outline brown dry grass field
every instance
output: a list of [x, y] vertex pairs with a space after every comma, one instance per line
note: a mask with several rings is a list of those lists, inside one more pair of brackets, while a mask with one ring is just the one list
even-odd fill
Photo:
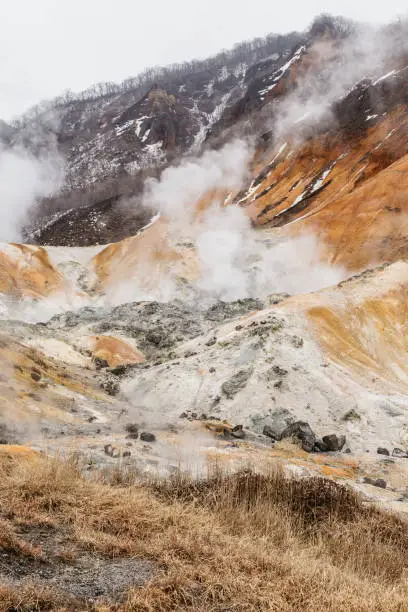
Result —
[[[329, 480], [288, 477], [275, 465], [263, 475], [246, 470], [236, 474], [226, 474], [214, 468], [206, 479], [198, 482], [180, 474], [169, 480], [144, 481], [118, 471], [108, 482], [106, 474], [85, 478], [78, 462], [2, 452], [0, 460], [0, 610], [129, 610], [256, 611], [403, 611], [408, 610], [408, 524], [404, 519], [364, 504], [353, 492]], [[152, 569], [140, 586], [128, 586], [113, 597], [82, 598], [46, 577], [80, 563], [82, 558], [92, 559], [100, 567], [113, 560], [124, 562], [140, 559]]]

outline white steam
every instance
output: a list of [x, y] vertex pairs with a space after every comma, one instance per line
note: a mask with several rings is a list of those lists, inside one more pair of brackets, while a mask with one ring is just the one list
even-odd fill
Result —
[[[150, 181], [145, 194], [145, 204], [159, 210], [168, 220], [172, 239], [189, 238], [194, 246], [199, 268], [199, 278], [195, 287], [209, 298], [229, 300], [247, 297], [264, 297], [270, 293], [281, 292], [297, 293], [315, 290], [338, 282], [344, 278], [344, 270], [319, 263], [319, 251], [316, 239], [312, 236], [281, 242], [272, 234], [254, 229], [249, 219], [242, 208], [220, 201], [220, 191], [236, 191], [244, 184], [252, 154], [252, 148], [242, 140], [235, 140], [217, 151], [207, 151], [201, 157], [187, 160], [178, 166], [169, 168], [163, 172], [160, 180]], [[165, 286], [167, 299], [176, 298], [177, 288], [167, 277], [158, 282], [161, 299]], [[197, 211], [197, 203], [205, 196], [211, 200], [205, 212]], [[126, 291], [128, 295], [129, 286], [126, 282]]]
[[355, 33], [341, 42], [323, 38], [315, 42], [307, 51], [308, 56], [303, 62], [310, 65], [298, 82], [296, 87], [279, 103], [271, 126], [277, 139], [287, 136], [289, 132], [300, 138], [311, 135], [316, 126], [329, 125], [333, 119], [332, 106], [346, 96], [362, 79], [370, 79], [374, 82], [388, 71], [388, 67], [395, 64], [395, 52], [399, 53], [401, 58], [408, 48], [405, 37], [395, 39], [388, 30], [365, 26], [360, 26]]
[[56, 155], [44, 154], [37, 158], [22, 147], [15, 147], [11, 149], [0, 148], [0, 241], [15, 242], [21, 240], [21, 228], [29, 210], [39, 199], [50, 195], [61, 185], [63, 176], [62, 165]]
[[210, 191], [214, 189], [221, 189], [230, 191], [239, 188], [246, 176], [252, 151], [248, 143], [241, 140], [235, 140], [217, 151], [213, 150], [207, 151], [199, 158], [189, 158], [185, 160], [178, 166], [165, 169], [160, 180], [152, 179], [147, 182], [144, 197], [145, 203], [159, 211], [166, 216], [171, 224], [179, 230], [193, 222], [193, 218], [197, 202]]

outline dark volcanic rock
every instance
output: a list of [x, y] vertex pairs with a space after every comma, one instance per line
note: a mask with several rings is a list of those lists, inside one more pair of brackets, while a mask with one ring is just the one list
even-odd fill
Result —
[[408, 458], [408, 452], [403, 450], [399, 448], [394, 448], [392, 454], [393, 457], [406, 458]]
[[224, 394], [228, 399], [232, 399], [237, 393], [245, 387], [247, 383], [253, 372], [252, 368], [247, 369], [243, 369], [235, 374], [228, 380], [223, 383], [221, 389]]
[[278, 433], [271, 427], [267, 425], [265, 425], [263, 429], [263, 434], [268, 437], [275, 441], [279, 441], [281, 439], [281, 435]]
[[120, 391], [120, 386], [118, 381], [110, 378], [102, 382], [100, 386], [108, 395], [113, 396], [117, 395]]
[[389, 450], [385, 448], [381, 447], [378, 447], [377, 449], [377, 453], [381, 455], [389, 456], [390, 454]]
[[236, 425], [231, 431], [232, 438], [233, 437], [237, 439], [244, 439], [246, 436], [242, 425]]
[[263, 309], [264, 303], [257, 299], [247, 298], [231, 302], [220, 301], [208, 309], [207, 313], [205, 315], [205, 319], [216, 322], [220, 322], [247, 314], [250, 312]]
[[332, 435], [327, 435], [322, 438], [323, 442], [326, 446], [328, 451], [338, 452], [339, 451], [343, 448], [346, 442], [346, 440], [345, 436], [338, 436], [334, 434], [330, 434]]
[[140, 436], [140, 438], [142, 441], [151, 443], [156, 441], [156, 437], [154, 434], [147, 432], [142, 432]]
[[131, 439], [137, 439], [139, 435], [139, 430], [138, 425], [137, 425], [133, 423], [128, 423], [125, 427], [125, 431], [128, 433], [127, 437]]
[[387, 485], [385, 480], [383, 479], [375, 479], [368, 477], [364, 477], [364, 483], [381, 488], [386, 489]]
[[316, 436], [308, 423], [303, 421], [297, 421], [287, 426], [281, 434], [282, 439], [291, 437], [296, 438], [300, 440], [302, 448], [307, 452], [311, 452], [314, 450], [316, 442]]

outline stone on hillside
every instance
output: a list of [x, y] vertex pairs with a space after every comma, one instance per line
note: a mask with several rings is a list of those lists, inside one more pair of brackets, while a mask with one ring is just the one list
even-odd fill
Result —
[[274, 293], [269, 295], [268, 295], [265, 301], [265, 305], [266, 307], [279, 304], [280, 302], [289, 297], [290, 297], [290, 294], [286, 293]]
[[265, 425], [263, 429], [263, 434], [268, 437], [275, 441], [279, 441], [281, 439], [281, 435], [271, 427], [267, 425]]
[[329, 450], [328, 446], [321, 439], [317, 439], [313, 450], [316, 452], [328, 452]]
[[244, 315], [252, 311], [262, 310], [264, 306], [263, 302], [257, 299], [249, 298], [241, 299], [232, 302], [219, 301], [208, 309], [205, 315], [205, 319], [212, 321], [219, 322], [225, 321], [225, 320]]
[[31, 377], [35, 382], [39, 382], [41, 379], [41, 371], [37, 368], [33, 367], [31, 373]]
[[376, 479], [368, 477], [364, 477], [364, 483], [381, 488], [386, 489], [387, 485], [386, 481], [383, 479]]
[[232, 438], [233, 437], [237, 439], [244, 439], [245, 437], [245, 433], [242, 425], [236, 425], [231, 431]]
[[343, 420], [346, 421], [360, 421], [361, 419], [361, 417], [357, 411], [353, 408], [352, 408], [343, 416]]
[[140, 436], [140, 439], [145, 442], [155, 442], [156, 440], [156, 438], [154, 434], [147, 432], [142, 432]]
[[104, 446], [104, 450], [105, 454], [109, 456], [114, 458], [118, 458], [120, 455], [120, 454], [117, 448], [112, 446], [111, 444], [108, 444]]
[[392, 454], [393, 457], [406, 458], [408, 458], [408, 452], [405, 451], [399, 448], [394, 448]]
[[291, 437], [299, 439], [301, 443], [302, 449], [307, 452], [311, 452], [314, 450], [316, 442], [316, 436], [308, 423], [303, 421], [297, 421], [292, 423], [285, 428], [281, 435], [282, 439]]
[[103, 369], [109, 367], [109, 362], [108, 364], [107, 360], [97, 356], [94, 356], [92, 360], [97, 370]]
[[377, 453], [381, 455], [389, 456], [390, 454], [389, 450], [385, 448], [381, 447], [378, 447], [377, 449]]
[[331, 434], [329, 435], [323, 436], [322, 440], [327, 447], [328, 451], [337, 452], [341, 450], [344, 446], [346, 442], [346, 440], [345, 436], [338, 436], [335, 434]]
[[274, 365], [272, 369], [275, 375], [280, 376], [285, 376], [289, 373], [288, 372], [286, 369], [282, 368], [278, 365]]
[[243, 369], [235, 374], [228, 380], [223, 383], [221, 388], [223, 393], [227, 398], [232, 399], [239, 391], [245, 387], [247, 383], [253, 372], [252, 368], [248, 369]]
[[138, 425], [137, 425], [133, 423], [127, 423], [125, 427], [125, 431], [128, 433], [127, 437], [131, 439], [137, 439], [139, 434], [139, 430]]
[[100, 384], [101, 388], [109, 395], [114, 396], [118, 394], [120, 390], [120, 386], [118, 381], [114, 379], [109, 378]]

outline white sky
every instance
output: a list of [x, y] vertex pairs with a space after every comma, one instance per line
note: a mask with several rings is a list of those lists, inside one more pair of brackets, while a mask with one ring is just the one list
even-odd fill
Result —
[[98, 81], [120, 81], [129, 76], [134, 76], [147, 66], [168, 64], [207, 56], [241, 41], [274, 32], [283, 32], [305, 29], [317, 14], [324, 12], [348, 16], [362, 21], [385, 22], [407, 12], [407, 0], [289, 0], [285, 2], [273, 0], [154, 0], [0, 0], [0, 118], [8, 120], [39, 100], [60, 94], [64, 89], [81, 90]]

